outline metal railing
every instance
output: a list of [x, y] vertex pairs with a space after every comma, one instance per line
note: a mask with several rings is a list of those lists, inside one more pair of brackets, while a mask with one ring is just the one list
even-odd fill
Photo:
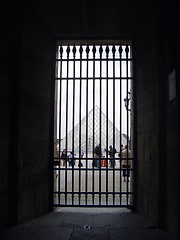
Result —
[[[57, 46], [56, 60], [55, 93], [54, 150], [54, 206], [133, 206], [134, 192], [134, 163], [132, 143], [131, 110], [132, 104], [131, 95], [132, 93], [131, 84], [133, 80], [132, 63], [132, 52], [130, 44], [106, 42], [82, 43], [75, 42], [63, 43], [60, 42]], [[100, 154], [95, 151], [95, 146], [100, 146]], [[120, 145], [126, 146], [127, 149], [122, 149]], [[110, 146], [117, 152], [110, 151]], [[64, 157], [61, 153], [66, 150]]]

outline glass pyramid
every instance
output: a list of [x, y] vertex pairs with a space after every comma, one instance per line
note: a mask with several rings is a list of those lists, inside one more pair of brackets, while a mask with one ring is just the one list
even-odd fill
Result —
[[[73, 150], [75, 153], [79, 153], [81, 151], [86, 152], [93, 152], [93, 150], [95, 146], [101, 144], [101, 149], [105, 149], [109, 148], [109, 145], [111, 145], [119, 151], [120, 147], [120, 144], [126, 145], [127, 143], [127, 139], [124, 134], [121, 134], [120, 132], [107, 117], [101, 110], [100, 112], [100, 108], [96, 105], [88, 114], [88, 115], [83, 118], [80, 123], [77, 124], [61, 141], [61, 150], [65, 148], [69, 151]], [[114, 135], [114, 140], [113, 138]], [[121, 135], [121, 140], [120, 138]]]

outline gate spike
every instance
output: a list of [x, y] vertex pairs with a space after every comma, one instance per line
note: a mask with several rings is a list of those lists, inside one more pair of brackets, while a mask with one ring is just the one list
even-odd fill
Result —
[[119, 51], [120, 55], [120, 57], [123, 51], [121, 44], [119, 47]]
[[96, 48], [94, 44], [92, 51], [94, 56], [95, 56], [96, 50]]
[[89, 45], [87, 45], [86, 49], [87, 57], [89, 54], [90, 50]]
[[102, 56], [103, 50], [102, 45], [100, 45], [99, 52], [100, 54], [100, 58]]
[[126, 45], [125, 51], [128, 56], [129, 51], [129, 47], [130, 46]]
[[74, 44], [72, 52], [73, 52], [74, 56], [76, 55], [76, 49], [75, 44]]
[[109, 53], [109, 46], [106, 46], [106, 51], [105, 49], [107, 56]]
[[113, 46], [112, 49], [113, 56], [115, 56], [116, 49], [114, 44]]
[[80, 44], [79, 53], [80, 51], [80, 56], [82, 56], [83, 50], [82, 44], [81, 46]]
[[62, 58], [63, 52], [63, 48], [61, 44], [60, 49], [60, 54]]
[[70, 48], [68, 44], [67, 51], [66, 49], [67, 52], [68, 57], [69, 56], [70, 50]]

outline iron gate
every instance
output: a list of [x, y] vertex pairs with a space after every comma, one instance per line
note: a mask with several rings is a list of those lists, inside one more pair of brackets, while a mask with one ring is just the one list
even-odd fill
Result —
[[[133, 73], [132, 68], [132, 51], [130, 43], [123, 43], [118, 41], [84, 42], [61, 42], [57, 43], [55, 85], [54, 142], [54, 206], [133, 206], [134, 202], [134, 169], [133, 146], [132, 111], [133, 107], [132, 94]], [[99, 153], [94, 149], [99, 145]]]

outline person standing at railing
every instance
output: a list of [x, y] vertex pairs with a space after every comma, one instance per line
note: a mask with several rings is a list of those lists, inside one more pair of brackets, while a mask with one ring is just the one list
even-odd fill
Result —
[[116, 152], [117, 152], [115, 148], [111, 147], [113, 146], [111, 145], [110, 144], [108, 153], [110, 157], [109, 163], [111, 168], [114, 168], [115, 166], [115, 156]]
[[93, 162], [93, 166], [99, 168], [100, 168], [100, 164], [101, 152], [101, 145], [100, 144], [96, 146], [94, 150], [95, 156], [95, 158]]
[[126, 176], [129, 182], [130, 173], [129, 169], [131, 166], [131, 160], [128, 158], [131, 158], [131, 152], [127, 147], [127, 145], [126, 145], [124, 150], [121, 151], [122, 164], [123, 174], [124, 180], [125, 182], [125, 178]]
[[81, 150], [80, 154], [80, 158], [83, 158], [84, 154], [85, 153]]
[[67, 162], [67, 153], [66, 149], [64, 149], [61, 154], [61, 159], [63, 164], [61, 165], [66, 166]]
[[69, 156], [68, 154], [68, 158], [69, 166], [74, 166], [75, 165], [75, 161], [73, 152], [70, 152]]

